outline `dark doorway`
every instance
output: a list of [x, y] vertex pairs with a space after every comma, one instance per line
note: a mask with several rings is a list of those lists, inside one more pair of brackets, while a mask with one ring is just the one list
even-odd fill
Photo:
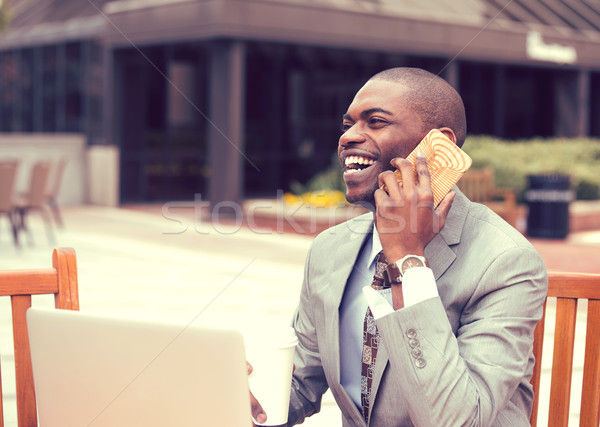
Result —
[[145, 48], [140, 51], [133, 49], [119, 51], [115, 53], [117, 117], [121, 150], [121, 198], [122, 202], [145, 201], [192, 200], [195, 193], [202, 193], [205, 189], [206, 161], [206, 56], [201, 45], [189, 44]]

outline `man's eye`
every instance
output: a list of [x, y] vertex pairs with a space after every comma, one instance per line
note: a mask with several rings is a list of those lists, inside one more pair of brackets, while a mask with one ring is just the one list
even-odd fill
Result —
[[352, 123], [344, 122], [343, 121], [340, 128], [342, 132], [345, 132], [349, 130], [353, 125]]
[[371, 117], [373, 118], [369, 118], [368, 122], [370, 127], [381, 127], [387, 124], [388, 123], [386, 120], [376, 117]]

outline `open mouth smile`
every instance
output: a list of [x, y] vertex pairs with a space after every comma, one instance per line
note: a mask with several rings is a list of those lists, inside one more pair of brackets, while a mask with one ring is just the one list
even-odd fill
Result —
[[346, 174], [350, 174], [358, 172], [368, 168], [375, 163], [375, 160], [362, 156], [352, 155], [344, 158], [345, 172]]

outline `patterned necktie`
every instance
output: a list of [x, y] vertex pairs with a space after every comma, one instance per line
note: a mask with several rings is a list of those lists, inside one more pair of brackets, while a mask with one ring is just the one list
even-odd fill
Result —
[[[363, 340], [362, 366], [361, 375], [361, 398], [362, 410], [364, 419], [368, 422], [369, 412], [369, 401], [373, 376], [380, 337], [372, 314], [370, 308], [368, 308], [364, 319]], [[375, 272], [372, 284], [372, 288], [379, 290], [391, 287], [384, 279], [384, 272], [388, 264], [382, 251], [377, 254], [375, 259], [376, 265]]]

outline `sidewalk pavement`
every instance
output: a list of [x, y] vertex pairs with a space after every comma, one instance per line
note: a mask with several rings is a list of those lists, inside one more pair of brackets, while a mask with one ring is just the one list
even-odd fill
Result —
[[[43, 223], [38, 215], [31, 214], [32, 245], [26, 235], [22, 235], [22, 250], [14, 249], [8, 222], [0, 218], [0, 269], [50, 268], [53, 247], [74, 247], [77, 255], [80, 304], [81, 310], [119, 316], [158, 319], [183, 324], [208, 324], [236, 328], [246, 334], [262, 325], [289, 325], [298, 302], [303, 275], [305, 257], [312, 237], [251, 231], [246, 228], [223, 224], [212, 224], [184, 219], [179, 222], [163, 217], [160, 210], [149, 212], [88, 206], [62, 207], [65, 228], [54, 232], [54, 242], [48, 242]], [[9, 298], [0, 298], [0, 350], [5, 408], [6, 426], [17, 426], [14, 384], [14, 362]], [[329, 394], [324, 401], [322, 415], [307, 422], [306, 426], [341, 425], [339, 411]], [[34, 296], [34, 305], [52, 306], [53, 298], [46, 296]]]
[[[14, 248], [7, 221], [0, 221], [0, 269], [45, 268], [51, 266], [51, 252], [54, 247], [73, 247], [77, 251], [80, 304], [82, 310], [122, 316], [149, 317], [188, 324], [215, 324], [235, 328], [247, 333], [265, 324], [289, 324], [296, 306], [302, 281], [305, 256], [314, 234], [281, 233], [272, 231], [265, 227], [250, 227], [235, 220], [211, 223], [188, 209], [164, 211], [164, 205], [143, 205], [118, 209], [89, 206], [71, 206], [62, 208], [65, 229], [54, 230], [54, 241], [48, 241], [42, 220], [34, 214], [30, 219], [33, 243], [23, 234], [21, 251]], [[545, 260], [549, 269], [600, 273], [600, 231], [571, 234], [566, 240], [554, 241], [537, 239], [532, 241]], [[6, 426], [16, 425], [16, 410], [14, 406], [14, 368], [9, 308], [10, 303], [5, 297], [0, 303], [0, 351], [2, 359], [2, 378], [5, 395]], [[305, 422], [306, 426], [341, 426], [339, 411], [331, 395], [326, 394], [321, 413]], [[52, 306], [52, 299], [45, 296], [34, 297], [34, 304]], [[547, 333], [551, 335], [553, 328], [546, 327]], [[576, 418], [578, 410], [577, 406], [572, 412]], [[542, 411], [539, 425], [544, 425]]]

